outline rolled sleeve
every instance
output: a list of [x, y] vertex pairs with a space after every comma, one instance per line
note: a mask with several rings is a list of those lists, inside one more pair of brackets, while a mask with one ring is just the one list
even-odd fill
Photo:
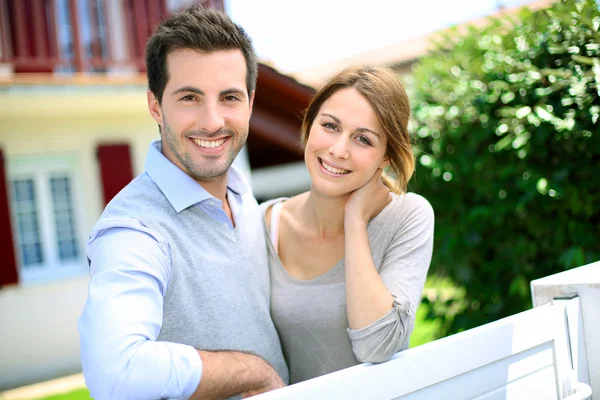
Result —
[[348, 329], [348, 333], [355, 355], [360, 362], [370, 362], [375, 363], [387, 361], [397, 352], [408, 347], [410, 336], [414, 328], [417, 309], [420, 303], [422, 292], [431, 260], [433, 247], [434, 213], [429, 203], [421, 196], [412, 195], [405, 206], [410, 208], [407, 218], [400, 226], [387, 250], [380, 272], [381, 279], [390, 292], [393, 298], [393, 308], [378, 320], [366, 327], [356, 330]]
[[170, 255], [167, 241], [134, 219], [120, 220], [105, 220], [94, 231], [88, 242], [88, 255], [91, 278], [88, 293], [88, 299], [78, 323], [81, 342], [81, 360], [86, 383], [93, 397], [99, 399], [189, 398], [196, 389], [201, 378], [202, 364], [198, 351], [190, 346], [168, 342], [156, 342], [162, 323], [163, 299], [170, 277]]
[[408, 340], [413, 330], [414, 326], [415, 314], [413, 310], [405, 309], [394, 300], [394, 305], [392, 309], [377, 321], [366, 327], [356, 330], [348, 328], [348, 334], [352, 344], [353, 351], [358, 361], [362, 362], [379, 363], [387, 361], [396, 353], [404, 348], [408, 347]]

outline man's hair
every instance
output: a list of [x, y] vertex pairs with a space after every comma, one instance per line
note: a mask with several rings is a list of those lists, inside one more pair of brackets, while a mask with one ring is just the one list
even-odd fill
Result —
[[413, 153], [411, 140], [408, 130], [408, 124], [410, 116], [410, 109], [409, 100], [405, 90], [397, 75], [389, 68], [364, 65], [348, 67], [331, 77], [317, 92], [312, 99], [305, 113], [301, 129], [301, 137], [302, 145], [305, 146], [313, 123], [318, 114], [323, 103], [339, 90], [347, 88], [354, 88], [370, 103], [382, 126], [388, 139], [386, 153], [390, 163], [391, 175], [385, 170], [382, 177], [385, 184], [393, 191], [397, 193], [405, 192], [409, 181], [415, 169], [415, 161]]
[[181, 49], [189, 49], [204, 52], [238, 49], [242, 52], [246, 62], [246, 85], [249, 97], [255, 89], [257, 77], [257, 60], [250, 38], [241, 26], [237, 25], [224, 13], [197, 5], [196, 5], [175, 14], [158, 25], [146, 46], [146, 63], [149, 88], [161, 104], [163, 93], [169, 78], [169, 72], [167, 66], [167, 57], [171, 52]]

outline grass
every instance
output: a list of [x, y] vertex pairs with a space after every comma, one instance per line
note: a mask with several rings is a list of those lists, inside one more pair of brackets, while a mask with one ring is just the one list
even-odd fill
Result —
[[434, 321], [425, 319], [427, 314], [434, 305], [439, 303], [443, 304], [450, 299], [458, 300], [454, 308], [449, 308], [445, 310], [447, 316], [452, 317], [457, 311], [456, 307], [460, 307], [460, 300], [464, 298], [465, 294], [464, 288], [457, 287], [450, 279], [433, 275], [430, 275], [427, 279], [423, 293], [424, 297], [428, 299], [430, 304], [420, 304], [417, 311], [414, 330], [410, 340], [410, 347], [412, 348], [430, 342], [439, 338], [438, 333], [441, 327], [441, 321], [437, 320]]
[[431, 342], [437, 338], [437, 332], [439, 331], [440, 323], [439, 321], [429, 321], [424, 318], [428, 312], [428, 306], [424, 304], [421, 304], [418, 309], [416, 314], [415, 327], [410, 339], [410, 348], [416, 347]]
[[53, 395], [48, 397], [44, 397], [38, 400], [87, 400], [91, 399], [89, 392], [86, 388], [81, 388], [83, 389], [78, 389], [68, 393]]

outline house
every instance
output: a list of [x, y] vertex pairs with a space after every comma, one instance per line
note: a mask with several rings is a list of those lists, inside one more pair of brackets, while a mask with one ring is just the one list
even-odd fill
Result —
[[[89, 277], [85, 249], [86, 238], [107, 202], [135, 176], [143, 171], [143, 163], [150, 142], [159, 137], [157, 126], [147, 112], [144, 45], [153, 27], [162, 17], [195, 2], [188, 0], [29, 0], [0, 0], [0, 255], [0, 390], [61, 376], [80, 371], [79, 341], [76, 323], [86, 300]], [[261, 63], [247, 146], [236, 162], [257, 172], [255, 192], [265, 198], [281, 188], [271, 167], [279, 163], [302, 160], [298, 145], [299, 117], [313, 90]], [[202, 4], [224, 10], [223, 0], [202, 0]]]
[[[86, 237], [107, 202], [135, 176], [141, 172], [149, 142], [158, 137], [156, 126], [146, 110], [143, 52], [145, 42], [152, 28], [161, 18], [193, 2], [189, 0], [0, 0], [0, 255], [0, 390], [61, 376], [80, 371], [79, 344], [76, 322], [87, 297], [88, 272], [85, 251]], [[293, 79], [264, 64], [259, 65], [259, 79], [247, 146], [237, 161], [251, 170], [253, 190], [260, 200], [307, 190], [309, 183], [298, 144], [301, 113], [313, 92], [309, 85], [319, 86], [326, 77], [349, 62], [362, 61], [392, 65], [399, 71], [409, 71], [412, 63], [427, 51], [428, 38], [422, 38], [411, 43], [401, 43], [378, 51], [297, 74]], [[205, 5], [224, 9], [223, 0], [202, 0]], [[545, 4], [551, 0], [535, 0], [532, 5]]]

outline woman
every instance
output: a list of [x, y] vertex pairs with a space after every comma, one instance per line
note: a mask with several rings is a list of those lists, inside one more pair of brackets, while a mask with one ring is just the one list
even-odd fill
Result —
[[[295, 383], [364, 362], [383, 362], [408, 345], [432, 253], [434, 216], [431, 206], [423, 197], [404, 191], [414, 169], [414, 158], [407, 128], [410, 111], [407, 95], [394, 73], [385, 68], [351, 67], [335, 75], [316, 94], [307, 109], [301, 131], [306, 163], [312, 182], [310, 191], [288, 199], [272, 200], [261, 205], [271, 240], [267, 242], [271, 256], [272, 316], [281, 338], [283, 348], [290, 370], [290, 383]], [[391, 173], [382, 175], [383, 169], [389, 169]]]

